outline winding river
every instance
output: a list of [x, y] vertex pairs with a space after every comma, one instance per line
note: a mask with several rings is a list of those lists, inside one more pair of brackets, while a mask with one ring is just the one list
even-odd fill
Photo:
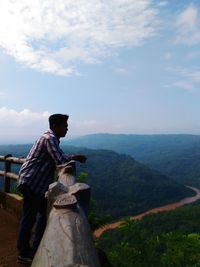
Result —
[[[135, 220], [139, 220], [146, 215], [160, 212], [165, 211], [173, 210], [186, 204], [192, 203], [200, 199], [200, 190], [194, 187], [188, 186], [186, 186], [195, 192], [196, 194], [196, 195], [192, 197], [188, 197], [181, 200], [177, 202], [169, 204], [155, 208], [149, 210], [138, 215], [134, 216], [130, 217]], [[123, 221], [117, 221], [117, 222], [109, 224], [106, 225], [94, 231], [94, 237], [98, 238], [103, 232], [109, 229], [113, 229], [119, 226]]]

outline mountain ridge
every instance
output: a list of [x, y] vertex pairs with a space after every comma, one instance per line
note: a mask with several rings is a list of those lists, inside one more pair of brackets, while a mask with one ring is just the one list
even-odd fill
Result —
[[200, 135], [172, 134], [168, 135], [112, 135], [108, 134], [104, 135], [99, 134], [97, 135], [92, 135], [83, 137], [80, 139], [69, 140], [69, 144], [99, 149], [98, 147], [110, 149], [119, 153], [130, 155], [151, 168], [159, 170], [162, 173], [173, 178], [178, 181], [184, 183], [188, 183], [195, 186], [200, 186]]
[[[86, 165], [77, 164], [77, 173], [84, 172], [88, 173], [87, 183], [92, 187], [92, 196], [97, 200], [97, 205], [98, 213], [103, 214], [111, 214], [114, 218], [118, 218], [124, 216], [136, 214], [160, 205], [170, 203], [190, 195], [194, 193], [182, 185], [176, 182], [172, 179], [138, 162], [130, 156], [119, 154], [113, 151], [105, 150], [95, 150], [67, 147], [69, 146], [62, 146], [62, 149], [67, 153], [78, 153], [85, 154], [88, 158]], [[10, 153], [17, 157], [26, 156], [29, 150], [31, 145], [21, 145], [19, 146], [0, 146], [0, 154], [8, 154]]]

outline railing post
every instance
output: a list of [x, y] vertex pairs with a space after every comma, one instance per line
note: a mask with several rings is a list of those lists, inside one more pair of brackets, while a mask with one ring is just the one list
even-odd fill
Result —
[[11, 178], [7, 177], [7, 174], [6, 176], [7, 172], [11, 172], [11, 162], [8, 162], [6, 159], [9, 157], [13, 157], [11, 156], [13, 155], [9, 154], [5, 156], [4, 155], [5, 160], [4, 165], [5, 163], [4, 168], [4, 192], [5, 192], [9, 193], [10, 189], [10, 179]]
[[100, 264], [93, 240], [89, 224], [80, 202], [89, 199], [85, 197], [84, 191], [88, 195], [90, 187], [86, 184], [82, 183], [76, 183], [76, 178], [74, 174], [75, 162], [69, 162], [57, 166], [58, 170], [58, 181], [50, 185], [47, 194], [48, 204], [50, 212], [48, 216], [47, 225], [42, 239], [32, 263], [31, 267], [77, 267], [100, 267]]

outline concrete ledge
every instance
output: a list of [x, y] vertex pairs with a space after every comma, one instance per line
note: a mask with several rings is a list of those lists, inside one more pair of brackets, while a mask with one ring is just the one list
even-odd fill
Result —
[[0, 207], [6, 210], [7, 211], [19, 220], [21, 217], [22, 206], [23, 198], [17, 195], [12, 193], [8, 193], [0, 192]]

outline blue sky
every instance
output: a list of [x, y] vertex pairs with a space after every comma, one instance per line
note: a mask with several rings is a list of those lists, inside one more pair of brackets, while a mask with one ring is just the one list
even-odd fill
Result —
[[67, 0], [46, 0], [42, 1], [36, 0], [2, 0], [0, 11], [0, 111], [1, 130], [0, 135], [2, 142], [26, 142], [32, 140], [38, 136], [48, 127], [47, 120], [48, 116], [53, 113], [66, 113], [70, 115], [69, 137], [99, 132], [148, 134], [159, 133], [185, 133], [200, 134], [200, 103], [200, 1], [194, 1], [112, 0], [108, 1], [98, 0], [76, 1], [72, 2]]

